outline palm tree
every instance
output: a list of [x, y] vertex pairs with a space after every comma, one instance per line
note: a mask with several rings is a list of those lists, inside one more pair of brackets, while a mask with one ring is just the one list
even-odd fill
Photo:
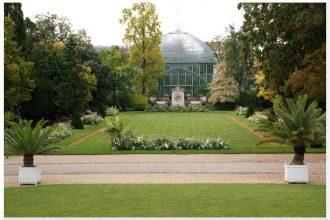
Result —
[[114, 138], [118, 137], [119, 139], [122, 135], [125, 127], [120, 117], [117, 115], [112, 121], [110, 118], [106, 118], [106, 122], [107, 122], [109, 128], [108, 128], [107, 132], [109, 132], [112, 137], [113, 135], [113, 139]]
[[267, 120], [261, 125], [260, 130], [265, 131], [270, 133], [270, 137], [259, 143], [268, 142], [273, 142], [284, 143], [289, 145], [293, 147], [295, 154], [293, 159], [291, 165], [304, 165], [304, 156], [307, 147], [310, 147], [317, 135], [325, 134], [324, 129], [324, 119], [325, 115], [321, 113], [321, 109], [317, 108], [317, 104], [314, 100], [310, 105], [305, 106], [308, 98], [305, 94], [305, 96], [299, 96], [296, 102], [292, 99], [287, 99], [288, 108], [283, 107], [274, 108], [275, 118], [272, 120]]
[[54, 129], [48, 127], [43, 129], [44, 124], [45, 125], [46, 121], [40, 119], [34, 128], [31, 125], [33, 121], [24, 121], [21, 123], [12, 122], [8, 122], [10, 128], [6, 129], [4, 134], [5, 138], [5, 143], [8, 147], [10, 153], [23, 154], [23, 167], [33, 167], [34, 165], [33, 160], [33, 156], [39, 154], [43, 154], [48, 152], [52, 150], [58, 149], [58, 147], [50, 146], [51, 140], [49, 137]]

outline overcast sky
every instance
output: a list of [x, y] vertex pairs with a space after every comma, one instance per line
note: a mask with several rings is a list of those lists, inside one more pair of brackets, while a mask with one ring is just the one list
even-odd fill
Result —
[[[95, 0], [91, 1], [67, 0], [22, 0], [22, 7], [25, 17], [33, 18], [37, 14], [44, 14], [48, 12], [54, 13], [58, 15], [67, 17], [71, 22], [75, 30], [83, 28], [87, 31], [88, 36], [90, 36], [94, 45], [123, 45], [122, 40], [124, 32], [125, 26], [119, 24], [122, 9], [126, 7], [131, 7], [134, 2], [142, 2], [138, 0]], [[209, 41], [216, 35], [220, 35], [224, 36], [226, 33], [225, 29], [230, 24], [234, 24], [237, 30], [242, 25], [243, 19], [243, 11], [237, 9], [238, 1], [202, 0], [148, 0], [156, 5], [156, 11], [159, 17], [163, 34], [174, 31], [179, 23], [181, 30], [192, 34], [204, 41]]]

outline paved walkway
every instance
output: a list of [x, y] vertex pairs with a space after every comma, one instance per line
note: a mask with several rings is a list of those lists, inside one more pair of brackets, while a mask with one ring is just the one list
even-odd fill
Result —
[[[131, 155], [63, 155], [35, 156], [35, 163], [41, 166], [42, 172], [42, 184], [89, 183], [284, 183], [283, 178], [283, 163], [291, 161], [293, 154], [216, 154], [166, 155], [149, 154]], [[312, 184], [325, 184], [326, 177], [325, 176], [325, 154], [307, 154], [304, 162], [310, 165], [310, 180]], [[5, 160], [5, 186], [17, 186], [18, 178], [18, 167], [22, 162], [22, 156], [11, 156]]]

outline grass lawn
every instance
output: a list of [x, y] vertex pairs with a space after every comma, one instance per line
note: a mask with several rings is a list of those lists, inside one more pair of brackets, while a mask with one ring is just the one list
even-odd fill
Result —
[[105, 122], [103, 122], [96, 125], [84, 125], [84, 129], [73, 129], [73, 135], [65, 139], [60, 142], [59, 142], [52, 145], [59, 146], [66, 146], [72, 142], [79, 139], [80, 138], [92, 132], [98, 128], [99, 128], [105, 125]]
[[[55, 154], [122, 154], [133, 153], [137, 154], [142, 153], [180, 153], [184, 154], [195, 153], [293, 153], [292, 147], [286, 146], [273, 146], [269, 144], [265, 144], [258, 146], [254, 145], [261, 139], [254, 134], [232, 120], [226, 117], [226, 114], [235, 115], [231, 112], [216, 112], [165, 112], [129, 112], [121, 114], [128, 128], [134, 131], [139, 135], [146, 138], [150, 138], [166, 136], [173, 137], [194, 137], [198, 138], [215, 137], [223, 137], [229, 144], [230, 150], [225, 151], [213, 150], [187, 150], [167, 151], [163, 150], [147, 151], [111, 151], [109, 135], [106, 132], [102, 131], [74, 146], [66, 146], [65, 140], [57, 146], [62, 146], [60, 151]], [[256, 129], [256, 125], [250, 122], [243, 117], [236, 116], [238, 119]], [[325, 148], [320, 149], [308, 149], [307, 152], [315, 152], [313, 153], [325, 152]]]
[[56, 185], [32, 187], [26, 187], [4, 188], [4, 209], [5, 217], [121, 217], [207, 217], [289, 217], [326, 217], [326, 187], [318, 185], [250, 184], [129, 184], [110, 184], [108, 185]]

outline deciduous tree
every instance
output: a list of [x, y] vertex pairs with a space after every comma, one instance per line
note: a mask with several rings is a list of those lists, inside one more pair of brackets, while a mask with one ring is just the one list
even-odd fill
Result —
[[102, 64], [107, 66], [109, 69], [109, 82], [108, 82], [111, 87], [112, 100], [112, 104], [118, 107], [119, 107], [119, 102], [117, 97], [117, 93], [122, 90], [129, 89], [127, 88], [131, 85], [130, 78], [132, 75], [133, 70], [130, 66], [128, 62], [128, 56], [121, 51], [120, 49], [116, 47], [112, 47], [111, 49], [102, 50], [100, 53], [100, 59]]
[[290, 75], [289, 79], [285, 82], [286, 86], [290, 87], [294, 96], [297, 97], [301, 95], [307, 94], [310, 99], [317, 101], [319, 105], [325, 108], [326, 100], [326, 50], [324, 44], [321, 49], [318, 49], [310, 54], [306, 54], [304, 58], [301, 63], [301, 68], [297, 70]]
[[224, 61], [226, 64], [225, 66], [226, 70], [226, 74], [233, 76], [237, 82], [239, 87], [239, 93], [241, 96], [242, 91], [247, 90], [253, 81], [252, 77], [255, 72], [253, 65], [253, 55], [249, 44], [246, 40], [246, 36], [241, 32], [236, 32], [233, 26], [231, 24], [228, 29], [228, 33], [229, 33], [224, 42]]
[[155, 5], [146, 2], [142, 3], [134, 3], [132, 8], [125, 8], [122, 12], [122, 17], [119, 22], [126, 25], [125, 35], [123, 41], [129, 46], [130, 58], [130, 63], [138, 68], [139, 71], [136, 72], [135, 77], [136, 82], [135, 86], [137, 89], [141, 89], [141, 93], [145, 95], [156, 88], [157, 84], [157, 79], [163, 75], [165, 71], [163, 58], [160, 52], [159, 46], [161, 42], [161, 38], [162, 34], [160, 28], [160, 23], [158, 20], [158, 16], [155, 10]]
[[245, 12], [244, 17], [245, 19], [243, 24], [242, 31], [248, 36], [247, 40], [252, 44], [254, 53], [258, 60], [262, 63], [262, 67], [265, 75], [265, 78], [268, 83], [268, 87], [277, 93], [286, 94], [285, 82], [296, 69], [300, 69], [303, 65], [301, 62], [305, 55], [309, 54], [322, 47], [326, 40], [326, 3], [320, 3], [243, 3], [238, 5], [238, 9], [243, 8]]
[[217, 65], [217, 72], [211, 84], [211, 95], [209, 99], [210, 102], [214, 104], [218, 102], [235, 102], [239, 96], [239, 91], [238, 84], [233, 76], [226, 74], [226, 70], [225, 63], [223, 62]]

